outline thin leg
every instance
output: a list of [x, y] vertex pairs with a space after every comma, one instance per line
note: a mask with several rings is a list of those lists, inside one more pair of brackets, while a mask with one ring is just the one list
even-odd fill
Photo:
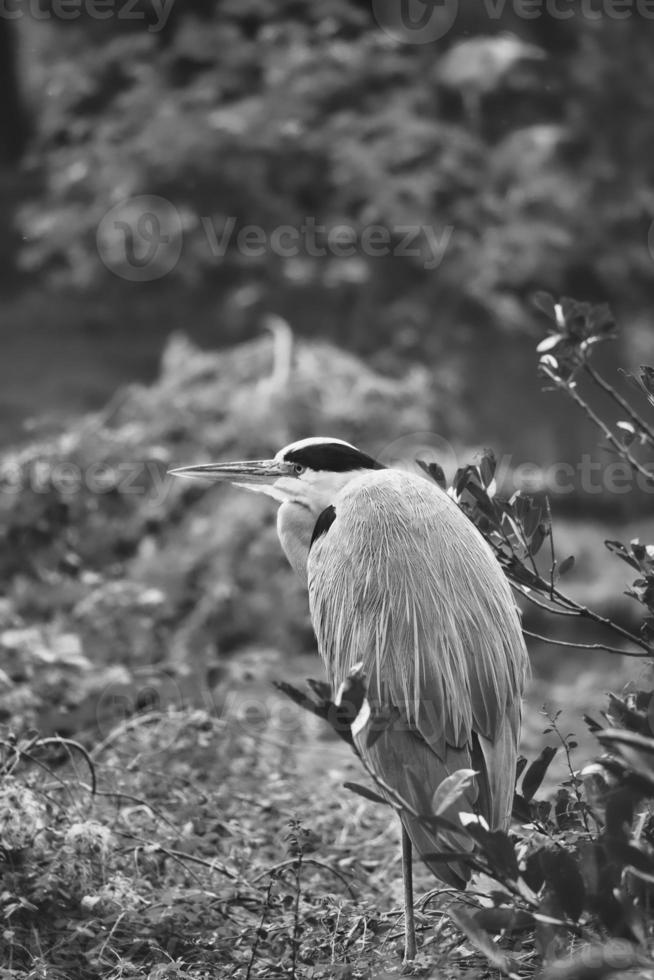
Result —
[[412, 849], [411, 841], [403, 825], [402, 828], [402, 864], [404, 891], [405, 929], [405, 941], [404, 962], [406, 963], [414, 959], [416, 955], [415, 921], [414, 917], [413, 896]]

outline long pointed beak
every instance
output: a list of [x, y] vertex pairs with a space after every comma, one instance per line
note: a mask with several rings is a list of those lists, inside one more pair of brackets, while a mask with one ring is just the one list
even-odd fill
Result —
[[269, 484], [284, 476], [294, 476], [295, 469], [292, 463], [271, 459], [267, 460], [241, 461], [224, 463], [213, 463], [201, 464], [173, 469], [169, 471], [170, 475], [188, 478], [201, 478], [210, 480], [214, 482], [232, 482], [242, 484]]

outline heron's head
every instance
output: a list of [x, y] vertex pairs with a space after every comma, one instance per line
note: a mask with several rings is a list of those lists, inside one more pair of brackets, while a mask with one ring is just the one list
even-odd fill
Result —
[[307, 563], [317, 519], [324, 510], [334, 503], [338, 494], [349, 481], [362, 473], [385, 468], [380, 462], [348, 443], [338, 439], [326, 437], [312, 437], [292, 443], [279, 451], [273, 459], [222, 463], [203, 464], [172, 470], [172, 475], [205, 479], [216, 482], [229, 482], [239, 487], [266, 494], [281, 504], [278, 512], [277, 525], [281, 545], [292, 567], [306, 581]]
[[282, 504], [295, 504], [308, 509], [315, 518], [333, 501], [340, 490], [356, 475], [372, 469], [383, 469], [384, 465], [347, 442], [332, 437], [313, 437], [294, 442], [283, 448], [272, 459], [202, 464], [171, 470], [171, 475], [221, 482], [229, 482], [239, 487], [266, 494]]

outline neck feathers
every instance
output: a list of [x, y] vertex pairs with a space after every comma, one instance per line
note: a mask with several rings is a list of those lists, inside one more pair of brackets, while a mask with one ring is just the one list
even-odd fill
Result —
[[307, 563], [316, 517], [308, 506], [294, 501], [287, 501], [280, 506], [277, 516], [277, 531], [282, 548], [291, 566], [303, 582], [307, 583]]

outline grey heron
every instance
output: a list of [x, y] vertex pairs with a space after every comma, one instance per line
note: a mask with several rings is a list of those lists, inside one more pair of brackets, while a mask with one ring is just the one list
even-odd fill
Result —
[[474, 812], [484, 817], [491, 830], [508, 828], [513, 800], [522, 698], [528, 664], [519, 615], [506, 579], [488, 544], [452, 499], [431, 480], [397, 469], [389, 468], [345, 441], [315, 436], [292, 443], [268, 460], [200, 464], [170, 471], [175, 475], [225, 481], [266, 494], [278, 502], [277, 533], [290, 564], [308, 585], [310, 612], [319, 650], [333, 691], [337, 691], [357, 664], [362, 663], [370, 702], [382, 711], [392, 709], [395, 720], [373, 740], [358, 732], [355, 744], [370, 769], [415, 812], [401, 811], [405, 897], [405, 960], [415, 955], [411, 866], [412, 844], [437, 878], [462, 889], [471, 875], [464, 859], [444, 861], [436, 856], [445, 849], [461, 854], [473, 846], [464, 832], [436, 831], [414, 815], [429, 812], [433, 794], [447, 777], [463, 769], [475, 770], [475, 777], [445, 813], [457, 827], [458, 814]]

